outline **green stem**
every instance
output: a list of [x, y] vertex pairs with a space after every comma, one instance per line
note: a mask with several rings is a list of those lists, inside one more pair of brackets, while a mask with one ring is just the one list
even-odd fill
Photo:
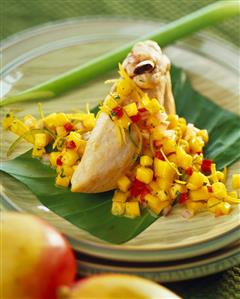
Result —
[[80, 86], [80, 85], [105, 73], [115, 68], [117, 64], [123, 60], [130, 51], [134, 44], [139, 41], [150, 39], [158, 42], [161, 47], [168, 45], [179, 39], [184, 37], [203, 28], [221, 21], [227, 18], [240, 15], [240, 6], [238, 1], [220, 1], [199, 10], [181, 18], [166, 25], [159, 29], [154, 33], [145, 35], [138, 39], [130, 42], [121, 47], [103, 55], [54, 78], [48, 81], [26, 90], [16, 95], [7, 98], [0, 103], [0, 106], [2, 106], [13, 103], [35, 99], [42, 100], [52, 98], [60, 95], [63, 93]]

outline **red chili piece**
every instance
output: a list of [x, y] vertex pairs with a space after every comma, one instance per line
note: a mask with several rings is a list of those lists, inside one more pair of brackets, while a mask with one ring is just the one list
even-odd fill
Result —
[[165, 160], [161, 152], [160, 151], [156, 151], [158, 152], [155, 152], [155, 157], [160, 160]]
[[146, 185], [138, 180], [136, 179], [135, 179], [132, 184], [130, 189], [131, 195], [135, 197], [141, 194], [146, 187]]
[[213, 192], [212, 186], [207, 186], [208, 192], [211, 193]]
[[131, 117], [130, 118], [134, 124], [135, 123], [138, 122], [140, 119], [140, 115], [138, 112], [138, 114]]
[[56, 160], [56, 164], [59, 166], [62, 166], [63, 162], [62, 161], [62, 156], [58, 156]]
[[202, 162], [201, 166], [201, 170], [205, 173], [207, 173], [211, 172], [211, 165], [213, 161], [211, 160], [204, 159]]
[[150, 193], [150, 191], [146, 185], [140, 195], [140, 198], [142, 202], [143, 202], [146, 195]]
[[68, 132], [69, 132], [73, 129], [73, 125], [70, 123], [66, 123], [64, 126], [65, 130]]
[[75, 149], [76, 147], [76, 145], [74, 141], [72, 140], [68, 142], [66, 147], [69, 149]]
[[141, 113], [142, 111], [142, 113], [147, 111], [147, 109], [145, 108], [140, 108], [137, 110]]
[[123, 115], [123, 111], [121, 107], [119, 106], [118, 106], [112, 109], [112, 115], [116, 116], [119, 120]]
[[185, 203], [188, 199], [188, 194], [186, 193], [181, 193], [179, 199], [179, 204], [181, 204]]
[[185, 172], [186, 172], [187, 175], [191, 176], [193, 174], [193, 170], [192, 167], [188, 167], [190, 168], [187, 168]]

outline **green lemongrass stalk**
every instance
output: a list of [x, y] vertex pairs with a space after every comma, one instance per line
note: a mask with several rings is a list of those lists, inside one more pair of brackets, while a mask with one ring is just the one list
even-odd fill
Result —
[[42, 100], [52, 98], [60, 95], [63, 93], [80, 86], [80, 85], [105, 73], [115, 68], [119, 62], [123, 60], [136, 42], [149, 39], [156, 41], [162, 47], [166, 46], [175, 41], [203, 28], [216, 23], [233, 16], [240, 15], [240, 6], [238, 1], [221, 1], [205, 7], [199, 10], [170, 23], [164, 26], [153, 33], [145, 35], [138, 39], [130, 42], [117, 49], [96, 58], [88, 62], [43, 83], [12, 96], [8, 97], [0, 103], [1, 106], [13, 103], [35, 99]]

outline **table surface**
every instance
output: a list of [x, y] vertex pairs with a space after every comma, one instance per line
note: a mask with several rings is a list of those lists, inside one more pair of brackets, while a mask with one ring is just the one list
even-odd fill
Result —
[[[38, 25], [48, 22], [81, 16], [107, 15], [116, 16], [127, 16], [141, 19], [162, 20], [167, 22], [178, 18], [215, 1], [211, 0], [36, 0], [0, 0], [0, 40], [4, 39], [13, 34], [29, 28]], [[191, 299], [229, 299], [240, 298], [240, 265], [227, 271], [214, 275], [195, 280], [164, 284], [170, 289], [184, 298]], [[240, 47], [240, 19], [236, 17], [208, 29], [207, 31], [214, 35], [220, 36]]]

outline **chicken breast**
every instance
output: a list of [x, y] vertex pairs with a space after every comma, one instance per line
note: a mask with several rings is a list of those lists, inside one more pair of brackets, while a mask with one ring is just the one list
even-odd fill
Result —
[[[97, 120], [96, 125], [91, 134], [81, 161], [74, 173], [71, 182], [73, 192], [78, 192], [93, 193], [104, 192], [116, 188], [118, 179], [130, 169], [134, 162], [136, 151], [136, 147], [130, 139], [128, 134], [126, 134], [126, 142], [120, 146], [117, 131], [113, 122], [107, 114], [102, 111]], [[128, 75], [137, 85], [140, 88], [152, 98], [158, 99], [161, 105], [165, 107], [167, 113], [175, 113], [175, 102], [172, 94], [170, 74], [170, 61], [162, 52], [158, 44], [152, 41], [144, 41], [136, 44], [123, 62], [123, 66]], [[138, 142], [136, 134], [133, 132], [136, 143]]]

